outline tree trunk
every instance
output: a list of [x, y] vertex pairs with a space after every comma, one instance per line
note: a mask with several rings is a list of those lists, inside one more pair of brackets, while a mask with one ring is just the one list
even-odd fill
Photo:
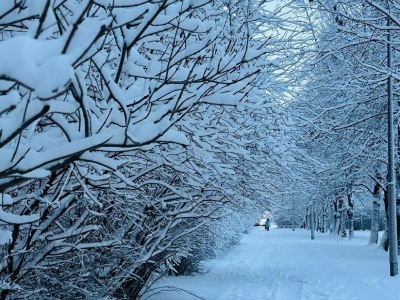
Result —
[[340, 231], [340, 223], [341, 219], [340, 216], [340, 212], [341, 208], [339, 206], [338, 200], [335, 200], [334, 205], [334, 233], [335, 235], [339, 235]]
[[323, 232], [323, 228], [322, 230], [323, 224], [323, 214], [321, 210], [318, 214], [318, 225], [317, 227], [318, 231]]
[[326, 229], [326, 210], [324, 205], [322, 208], [322, 220], [321, 229], [321, 233], [325, 233]]
[[384, 191], [384, 195], [383, 200], [385, 207], [386, 221], [384, 234], [381, 240], [380, 245], [385, 251], [388, 251], [389, 246], [389, 242], [388, 225], [388, 213], [387, 215], [388, 209], [388, 194], [386, 188]]
[[322, 215], [322, 228], [321, 232], [324, 233], [328, 230], [328, 217], [327, 213], [328, 207], [326, 204], [324, 207], [323, 205], [322, 212], [323, 212]]
[[[385, 205], [386, 221], [385, 231], [381, 241], [380, 246], [386, 251], [388, 251], [389, 246], [389, 242], [388, 223], [388, 195], [386, 189], [384, 192], [384, 198], [383, 200]], [[399, 205], [399, 201], [400, 199], [396, 199], [397, 213], [396, 211], [397, 229], [397, 245], [399, 250], [399, 244], [400, 236], [399, 238], [400, 232], [399, 234], [400, 226], [400, 218]]]
[[292, 205], [292, 231], [295, 231], [295, 203], [293, 200]]
[[348, 201], [347, 218], [348, 216], [349, 226], [349, 239], [353, 239], [354, 237], [354, 209], [354, 202], [352, 198], [352, 194], [350, 193], [348, 193], [347, 197]]
[[379, 221], [380, 209], [380, 200], [381, 202], [380, 195], [380, 184], [376, 183], [374, 188], [373, 195], [374, 199], [372, 204], [373, 204], [372, 214], [371, 223], [371, 229], [369, 241], [368, 245], [374, 245], [378, 244], [379, 228], [380, 219]]
[[305, 223], [305, 227], [306, 229], [310, 229], [310, 219], [309, 214], [309, 210], [307, 207], [306, 212]]
[[315, 239], [315, 235], [314, 228], [315, 230], [314, 226], [315, 228], [314, 219], [314, 211], [313, 206], [311, 203], [310, 214], [310, 221], [311, 235], [311, 239], [313, 240]]
[[332, 201], [329, 206], [329, 228], [330, 234], [332, 234], [334, 230], [335, 226], [335, 223], [334, 218], [335, 220], [334, 213], [334, 205]]
[[[388, 251], [389, 245], [389, 234], [388, 229], [389, 231], [388, 205], [388, 194], [386, 189], [384, 192], [384, 197], [383, 202], [384, 200], [385, 208], [386, 222], [385, 231], [380, 244], [384, 249], [386, 251]], [[400, 199], [396, 194], [396, 219], [397, 225], [396, 223], [397, 231], [397, 245], [399, 252], [400, 250]], [[399, 173], [400, 171], [396, 170], [397, 174], [396, 179], [396, 190], [400, 192], [400, 175]]]
[[363, 214], [361, 212], [360, 217], [360, 230], [365, 231], [364, 227], [363, 223], [364, 224], [363, 218]]
[[341, 196], [339, 199], [339, 204], [340, 222], [340, 229], [341, 237], [345, 238], [347, 236], [345, 223], [346, 219], [346, 215], [345, 213], [346, 207], [344, 202]]

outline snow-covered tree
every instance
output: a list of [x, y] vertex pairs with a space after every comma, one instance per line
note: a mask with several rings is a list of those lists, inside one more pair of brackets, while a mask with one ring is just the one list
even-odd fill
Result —
[[[303, 130], [298, 140], [309, 158], [309, 162], [317, 161], [312, 168], [318, 179], [328, 185], [331, 195], [325, 193], [326, 200], [346, 203], [347, 207], [346, 211], [350, 222], [354, 212], [353, 208], [354, 203], [349, 196], [358, 188], [362, 187], [376, 195], [385, 188], [386, 158], [386, 80], [388, 74], [386, 66], [386, 20], [374, 1], [350, 1], [346, 2], [328, 1], [313, 1], [312, 3], [300, 4], [303, 9], [305, 4], [317, 18], [310, 18], [314, 34], [316, 55], [311, 64], [304, 68], [306, 76], [297, 101], [293, 106], [297, 126]], [[392, 9], [390, 14], [394, 17], [397, 13]], [[332, 208], [340, 208], [338, 202]], [[343, 222], [343, 215], [338, 211], [340, 218]], [[373, 192], [377, 183], [378, 190]], [[377, 18], [369, 19], [370, 15]]]
[[[115, 297], [119, 299], [136, 299], [159, 272], [175, 266], [200, 246], [194, 242], [197, 232], [204, 232], [225, 216], [249, 215], [260, 204], [265, 175], [258, 171], [266, 166], [268, 153], [251, 150], [257, 147], [260, 122], [270, 100], [257, 90], [268, 85], [268, 73], [264, 73], [262, 87], [258, 76], [267, 63], [264, 54], [277, 51], [270, 38], [262, 38], [260, 20], [267, 20], [257, 2], [225, 1], [186, 1], [164, 0], [127, 2], [122, 0], [44, 1], [5, 1], [0, 4], [0, 53], [7, 58], [0, 63], [0, 152], [2, 159], [0, 170], [0, 233], [8, 238], [1, 239], [1, 299], [15, 298], [64, 299]], [[220, 233], [231, 238], [237, 235], [237, 231]], [[272, 72], [280, 66], [273, 63], [269, 68]]]

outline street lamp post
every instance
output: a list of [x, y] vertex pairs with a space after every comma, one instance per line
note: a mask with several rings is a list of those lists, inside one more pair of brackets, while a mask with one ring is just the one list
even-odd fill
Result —
[[[394, 143], [393, 108], [392, 100], [393, 98], [393, 88], [392, 75], [389, 73], [388, 80], [388, 202], [389, 248], [390, 277], [398, 274], [397, 244], [396, 204], [395, 181], [394, 154]], [[391, 72], [392, 64], [392, 51], [390, 25], [390, 21], [388, 17], [387, 23], [388, 27], [387, 42], [387, 64], [389, 72]]]

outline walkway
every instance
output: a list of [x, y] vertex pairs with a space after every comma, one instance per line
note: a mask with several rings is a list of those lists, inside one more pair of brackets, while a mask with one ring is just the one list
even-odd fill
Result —
[[[316, 240], [310, 240], [310, 232], [299, 228], [294, 232], [289, 229], [273, 229], [267, 232], [259, 226], [243, 237], [240, 244], [235, 246], [222, 256], [206, 263], [205, 268], [208, 272], [204, 274], [196, 274], [192, 276], [171, 277], [157, 286], [172, 286], [192, 292], [203, 299], [210, 300], [340, 300], [375, 300], [380, 299], [391, 300], [400, 299], [400, 276], [390, 278], [387, 253], [375, 247], [366, 246], [368, 239], [368, 232], [356, 232], [356, 238], [351, 241], [326, 234], [316, 234]], [[154, 295], [148, 300], [193, 300], [198, 298], [186, 293], [175, 291]]]

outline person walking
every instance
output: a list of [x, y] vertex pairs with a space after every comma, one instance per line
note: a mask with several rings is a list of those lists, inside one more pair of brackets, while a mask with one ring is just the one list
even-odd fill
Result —
[[270, 221], [268, 217], [267, 220], [265, 222], [265, 228], [268, 232], [269, 231], [270, 225]]

